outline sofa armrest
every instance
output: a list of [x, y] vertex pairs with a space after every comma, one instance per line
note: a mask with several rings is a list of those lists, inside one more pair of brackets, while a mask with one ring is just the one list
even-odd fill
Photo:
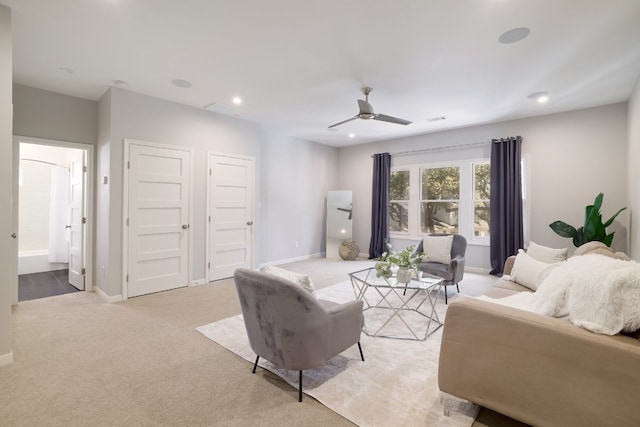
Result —
[[470, 298], [461, 298], [449, 304], [444, 325], [439, 366], [439, 386], [442, 391], [497, 411], [511, 417], [536, 426], [625, 425], [640, 425], [640, 410], [637, 405], [637, 397], [640, 392], [640, 341], [630, 337], [599, 335], [577, 327], [565, 320], [547, 317], [509, 307]]
[[516, 256], [513, 255], [508, 257], [505, 261], [505, 263], [503, 269], [503, 274], [506, 275], [510, 275], [514, 265]]

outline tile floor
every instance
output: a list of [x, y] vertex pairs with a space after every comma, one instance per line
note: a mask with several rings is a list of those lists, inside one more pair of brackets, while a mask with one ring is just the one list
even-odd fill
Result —
[[79, 291], [68, 283], [68, 270], [58, 270], [56, 271], [44, 272], [19, 275], [18, 288], [18, 301], [24, 301], [75, 292]]

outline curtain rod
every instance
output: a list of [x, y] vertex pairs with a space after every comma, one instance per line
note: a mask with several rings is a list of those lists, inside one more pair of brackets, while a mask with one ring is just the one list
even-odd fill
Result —
[[[389, 154], [392, 156], [403, 156], [423, 153], [428, 152], [450, 150], [454, 150], [468, 148], [477, 147], [491, 144], [491, 141], [480, 142], [474, 143], [457, 145], [449, 146], [433, 147], [408, 151], [393, 153]], [[371, 156], [373, 159], [374, 155]]]
[[22, 158], [19, 160], [24, 161], [29, 161], [47, 164], [54, 166], [56, 166], [61, 167], [65, 169], [69, 169], [69, 167], [54, 163], [46, 161], [34, 159], [26, 158]]

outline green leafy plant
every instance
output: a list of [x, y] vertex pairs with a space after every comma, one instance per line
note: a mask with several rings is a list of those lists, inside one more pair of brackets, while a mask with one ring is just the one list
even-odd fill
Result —
[[607, 234], [605, 229], [612, 224], [614, 220], [626, 207], [622, 208], [604, 223], [602, 221], [602, 216], [600, 211], [604, 197], [603, 193], [599, 193], [593, 204], [585, 207], [585, 221], [582, 227], [576, 228], [562, 221], [555, 221], [549, 225], [552, 230], [560, 236], [573, 239], [573, 244], [578, 247], [590, 241], [599, 241], [610, 247], [612, 243], [615, 232]]
[[408, 247], [401, 251], [394, 251], [391, 245], [387, 244], [388, 251], [383, 253], [376, 261], [375, 268], [377, 277], [381, 277], [388, 278], [392, 276], [392, 266], [402, 267], [415, 268], [427, 257], [427, 253], [416, 253], [414, 245]]

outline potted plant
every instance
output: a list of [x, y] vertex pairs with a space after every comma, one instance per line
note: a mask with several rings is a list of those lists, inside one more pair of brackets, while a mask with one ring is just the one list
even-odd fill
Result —
[[397, 267], [397, 281], [400, 283], [408, 283], [411, 279], [412, 272], [416, 270], [418, 266], [423, 259], [427, 258], [427, 254], [423, 253], [416, 253], [414, 244], [401, 251], [394, 251], [391, 245], [387, 244], [388, 251], [382, 254], [377, 260], [375, 267], [377, 277], [382, 277], [386, 279], [390, 278], [393, 274], [394, 267]]
[[560, 236], [573, 239], [573, 244], [578, 247], [590, 241], [600, 241], [610, 248], [615, 232], [608, 234], [606, 232], [606, 227], [610, 226], [619, 213], [627, 208], [623, 207], [604, 223], [602, 223], [602, 216], [600, 210], [604, 197], [603, 193], [599, 193], [593, 204], [585, 207], [585, 221], [583, 226], [576, 228], [562, 221], [556, 221], [549, 225], [552, 230]]

